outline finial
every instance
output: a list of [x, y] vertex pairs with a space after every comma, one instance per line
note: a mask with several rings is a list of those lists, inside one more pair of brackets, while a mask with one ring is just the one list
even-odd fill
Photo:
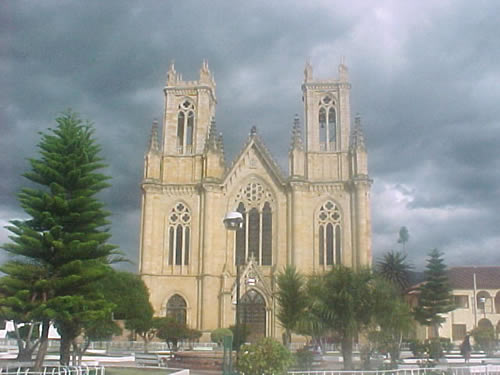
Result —
[[200, 70], [200, 81], [201, 83], [210, 84], [214, 84], [213, 76], [212, 75], [209, 69], [208, 64], [208, 62], [205, 58], [202, 63], [202, 66]]
[[173, 84], [176, 82], [177, 78], [177, 74], [175, 70], [175, 65], [174, 60], [171, 60], [167, 74], [167, 84]]
[[256, 126], [252, 126], [250, 133], [250, 136], [256, 136], [257, 132], [257, 128]]
[[345, 56], [341, 56], [341, 61], [338, 67], [339, 77], [340, 80], [343, 81], [348, 81], [349, 78], [348, 73], [348, 69], [345, 62], [346, 60]]

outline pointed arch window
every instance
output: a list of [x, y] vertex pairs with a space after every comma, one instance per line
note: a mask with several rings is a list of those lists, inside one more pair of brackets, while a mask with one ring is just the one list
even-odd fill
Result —
[[341, 213], [339, 207], [332, 201], [328, 200], [322, 205], [317, 214], [318, 228], [318, 257], [320, 265], [327, 265], [342, 264], [342, 234]]
[[168, 262], [171, 265], [188, 265], [190, 258], [190, 237], [191, 215], [189, 208], [183, 203], [179, 201], [171, 210], [169, 215], [168, 234], [169, 251]]
[[192, 153], [194, 129], [195, 106], [190, 100], [186, 99], [178, 106], [177, 127], [177, 149], [180, 154], [188, 154]]
[[335, 102], [330, 95], [326, 95], [320, 100], [319, 104], [319, 113], [318, 117], [319, 123], [319, 136], [320, 150], [325, 151], [334, 151], [336, 147], [337, 131], [337, 123], [335, 106]]
[[186, 302], [182, 296], [176, 294], [170, 298], [167, 303], [166, 310], [166, 315], [175, 319], [178, 323], [186, 324], [187, 310], [187, 306]]
[[272, 239], [273, 227], [272, 194], [261, 184], [257, 182], [252, 182], [241, 188], [236, 198], [238, 202], [237, 211], [243, 215], [244, 220], [244, 224], [242, 228], [236, 232], [235, 255], [235, 264], [243, 264], [252, 256], [260, 265], [272, 265]]

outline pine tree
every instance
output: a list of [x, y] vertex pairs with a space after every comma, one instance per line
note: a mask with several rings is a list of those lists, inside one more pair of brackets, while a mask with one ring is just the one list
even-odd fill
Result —
[[41, 140], [38, 145], [40, 157], [29, 159], [31, 169], [23, 175], [33, 183], [31, 187], [23, 188], [18, 196], [21, 206], [29, 218], [25, 220], [13, 220], [7, 228], [11, 233], [10, 242], [2, 246], [12, 258], [0, 268], [7, 275], [0, 281], [0, 290], [5, 296], [0, 303], [2, 308], [14, 314], [19, 308], [19, 301], [30, 300], [30, 310], [17, 317], [26, 321], [42, 321], [41, 342], [37, 357], [36, 367], [40, 366], [46, 351], [49, 325], [53, 320], [59, 327], [73, 325], [70, 335], [62, 329], [61, 362], [66, 365], [69, 360], [69, 344], [81, 333], [84, 320], [102, 317], [101, 312], [111, 310], [101, 296], [89, 287], [92, 282], [105, 275], [117, 247], [106, 243], [110, 237], [107, 218], [110, 214], [96, 197], [97, 193], [109, 186], [107, 176], [96, 172], [106, 166], [99, 155], [100, 149], [93, 137], [94, 131], [90, 123], [84, 122], [75, 113], [67, 112], [56, 118], [57, 127], [41, 134]]
[[435, 335], [438, 335], [438, 329], [445, 319], [440, 315], [448, 312], [454, 309], [454, 305], [446, 271], [446, 267], [442, 255], [436, 248], [429, 253], [425, 273], [425, 281], [419, 289], [420, 293], [419, 298], [419, 303], [415, 310], [415, 319], [423, 325], [431, 326]]

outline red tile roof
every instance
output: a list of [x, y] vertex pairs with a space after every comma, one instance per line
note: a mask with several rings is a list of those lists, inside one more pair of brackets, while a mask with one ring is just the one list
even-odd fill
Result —
[[474, 272], [476, 275], [476, 289], [500, 289], [500, 266], [482, 267], [476, 266], [467, 266], [465, 267], [453, 267], [448, 270], [448, 275], [450, 286], [454, 289], [474, 289]]

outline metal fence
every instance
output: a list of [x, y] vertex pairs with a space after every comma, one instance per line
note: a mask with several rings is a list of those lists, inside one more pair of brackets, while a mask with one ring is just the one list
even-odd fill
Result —
[[12, 367], [0, 368], [0, 374], [3, 375], [105, 375], [105, 368], [102, 366], [88, 367], [90, 366], [70, 366], [66, 367], [59, 366], [55, 367], [44, 367], [41, 371], [35, 372], [29, 367]]
[[[91, 342], [88, 350], [103, 350], [107, 353], [127, 353], [144, 352], [144, 341], [99, 341], [97, 342]], [[194, 343], [182, 342], [177, 346], [182, 350], [197, 348], [209, 348], [214, 349], [219, 346], [215, 343], [211, 342], [203, 343]], [[16, 340], [8, 339], [0, 339], [0, 349], [13, 350], [17, 350], [18, 346]], [[148, 350], [153, 352], [158, 351], [169, 351], [168, 345], [164, 342], [150, 342], [148, 345]], [[48, 349], [49, 352], [58, 351], [60, 346], [60, 340], [49, 340]]]
[[407, 368], [388, 370], [353, 371], [345, 370], [330, 370], [308, 371], [289, 371], [287, 375], [500, 375], [500, 365], [483, 365], [481, 366], [453, 367], [441, 368]]

